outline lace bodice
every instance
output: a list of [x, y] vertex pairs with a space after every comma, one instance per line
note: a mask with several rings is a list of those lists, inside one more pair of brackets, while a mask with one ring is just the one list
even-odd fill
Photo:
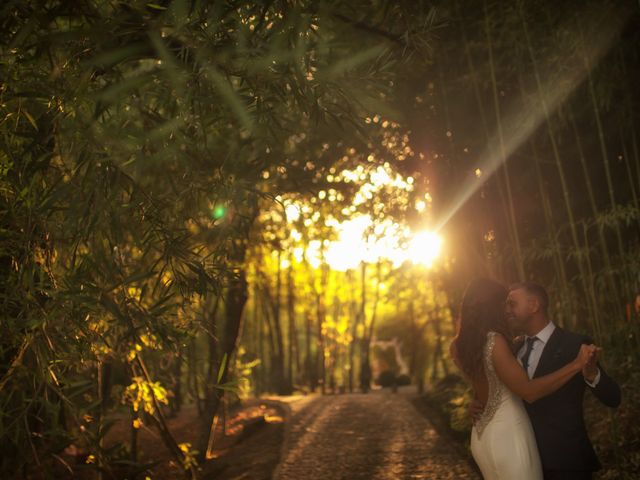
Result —
[[506, 388], [504, 384], [499, 379], [495, 370], [492, 359], [492, 354], [495, 343], [495, 339], [498, 333], [490, 330], [487, 334], [487, 339], [483, 351], [483, 362], [485, 374], [488, 382], [488, 396], [485, 408], [480, 416], [474, 425], [479, 436], [495, 414], [502, 401]]

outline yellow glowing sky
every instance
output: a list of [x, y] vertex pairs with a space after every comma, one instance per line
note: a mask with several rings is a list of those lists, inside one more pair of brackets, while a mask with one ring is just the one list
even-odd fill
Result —
[[[332, 269], [342, 271], [357, 267], [361, 262], [374, 263], [380, 259], [391, 261], [395, 267], [407, 261], [430, 267], [440, 252], [442, 241], [437, 235], [429, 232], [421, 232], [414, 234], [389, 221], [377, 226], [375, 234], [365, 238], [365, 230], [371, 226], [371, 218], [367, 215], [362, 215], [342, 223], [334, 222], [333, 226], [338, 233], [338, 239], [329, 243], [326, 248], [325, 255], [326, 262]], [[320, 241], [311, 241], [307, 250], [307, 258], [313, 267], [317, 268], [320, 264]], [[400, 242], [403, 237], [409, 240], [404, 245]]]
[[[353, 215], [350, 219], [340, 222], [334, 218], [320, 219], [319, 211], [304, 220], [307, 226], [316, 221], [323, 221], [325, 225], [334, 228], [338, 239], [331, 241], [325, 241], [324, 254], [325, 260], [331, 269], [341, 271], [356, 268], [361, 262], [375, 263], [379, 260], [391, 261], [394, 266], [398, 266], [407, 261], [428, 267], [432, 265], [440, 253], [443, 239], [437, 234], [427, 231], [412, 232], [407, 226], [402, 226], [390, 220], [374, 223], [369, 215], [342, 211]], [[411, 177], [404, 178], [392, 171], [389, 164], [385, 163], [373, 169], [366, 170], [362, 165], [351, 171], [346, 169], [336, 176], [331, 175], [328, 181], [360, 182], [361, 186], [353, 201], [354, 206], [371, 201], [376, 191], [384, 186], [406, 192], [413, 191], [415, 180]], [[308, 205], [296, 204], [284, 199], [286, 221], [295, 223], [300, 217], [301, 211], [309, 214], [312, 210]], [[321, 240], [311, 240], [306, 249], [306, 258], [314, 269], [321, 265]], [[432, 198], [427, 192], [422, 200], [418, 200], [414, 206], [418, 212], [424, 211]], [[334, 201], [336, 197], [335, 191], [331, 189], [327, 192], [321, 190], [316, 197], [320, 200]], [[291, 229], [291, 239], [296, 243], [300, 242], [302, 235], [297, 230]], [[299, 262], [305, 253], [302, 247], [294, 248], [294, 255]], [[366, 234], [373, 228], [373, 233]]]
[[[356, 268], [361, 262], [374, 263], [380, 259], [391, 261], [395, 267], [407, 261], [425, 266], [430, 267], [437, 258], [441, 250], [442, 244], [442, 238], [434, 233], [426, 231], [413, 233], [406, 227], [402, 227], [390, 221], [377, 225], [373, 234], [366, 238], [365, 231], [372, 226], [372, 219], [367, 215], [361, 215], [344, 222], [327, 221], [337, 232], [337, 240], [327, 242], [325, 249], [325, 260], [331, 269], [341, 271]], [[306, 257], [312, 267], [318, 268], [321, 263], [320, 240], [312, 240], [306, 248]], [[294, 255], [298, 261], [302, 260], [303, 248], [295, 248]], [[295, 231], [291, 234], [294, 238], [300, 235]]]

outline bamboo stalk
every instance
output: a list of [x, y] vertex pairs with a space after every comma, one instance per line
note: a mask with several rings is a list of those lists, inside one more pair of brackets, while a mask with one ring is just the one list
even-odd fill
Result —
[[[634, 180], [640, 190], [640, 155], [638, 146], [637, 133], [634, 117], [634, 113], [632, 108], [633, 104], [633, 98], [630, 92], [635, 90], [635, 85], [630, 85], [627, 80], [625, 87], [625, 104], [627, 112], [627, 116], [629, 123], [629, 128], [631, 139], [631, 144], [634, 157], [636, 173], [635, 180]], [[623, 49], [620, 47], [619, 52], [620, 64], [624, 78], [628, 79], [632, 78], [628, 74], [625, 55]]]
[[620, 131], [619, 131], [621, 147], [622, 147], [622, 156], [624, 161], [630, 189], [634, 206], [635, 206], [636, 210], [640, 210], [640, 208], [634, 180], [628, 152], [625, 140], [623, 131], [622, 130], [622, 126], [620, 126]]
[[[317, 379], [317, 361], [312, 361], [312, 338], [313, 324], [310, 301], [308, 302], [305, 311], [305, 369], [307, 380], [309, 385], [310, 391], [315, 392]], [[304, 270], [306, 274], [307, 280], [310, 286], [310, 290], [315, 293], [315, 282], [313, 273], [307, 259], [306, 243], [302, 254]]]
[[[571, 293], [564, 263], [561, 254], [562, 248], [558, 239], [557, 228], [553, 219], [553, 212], [547, 191], [544, 184], [540, 166], [540, 161], [535, 142], [531, 141], [530, 146], [533, 154], [536, 177], [542, 202], [544, 218], [547, 229], [547, 234], [553, 246], [553, 256], [554, 268], [559, 278], [561, 286], [562, 296], [570, 299], [570, 303], [573, 311], [574, 297]], [[572, 329], [577, 326], [572, 321]]]
[[[584, 294], [588, 295], [589, 290], [585, 278], [585, 270], [582, 258], [584, 254], [577, 235], [575, 219], [567, 182], [555, 135], [551, 123], [551, 113], [544, 96], [540, 74], [530, 38], [527, 22], [522, 5], [520, 5], [519, 12], [528, 53], [533, 67], [538, 96], [544, 115], [547, 134], [549, 138], [562, 189], [562, 198], [563, 198], [573, 245], [576, 253], [576, 262], [579, 272], [580, 281]], [[591, 313], [596, 313], [596, 307], [592, 306], [594, 311]]]
[[356, 303], [355, 294], [357, 288], [353, 274], [353, 270], [349, 269], [346, 273], [346, 282], [348, 286], [349, 298], [349, 318], [351, 322], [351, 339], [348, 350], [348, 367], [349, 365], [348, 378], [349, 392], [353, 394], [354, 388], [355, 356], [356, 347], [358, 343], [357, 333], [358, 325], [358, 308]]
[[[554, 222], [553, 211], [548, 193], [544, 183], [541, 166], [541, 162], [535, 140], [529, 140], [529, 144], [532, 154], [538, 189], [541, 198], [544, 218], [548, 237], [553, 246], [553, 260], [555, 273], [560, 280], [561, 292], [562, 297], [570, 299], [571, 311], [575, 311], [573, 307], [574, 301], [574, 297], [571, 293], [564, 263], [561, 254], [562, 248], [558, 236], [558, 229]], [[527, 103], [527, 97], [523, 81], [522, 76], [518, 75], [521, 96]], [[571, 326], [575, 328], [573, 321]]]
[[[595, 308], [592, 312], [592, 315], [589, 315], [588, 318], [595, 333], [595, 339], [597, 344], [602, 344], [603, 337], [602, 339], [601, 323], [597, 306]], [[595, 279], [590, 257], [587, 253], [586, 258], [586, 268], [589, 281], [587, 282], [589, 287], [589, 297], [594, 303], [596, 298], [595, 287]], [[583, 229], [583, 236], [585, 245], [589, 246], [587, 230], [587, 225], [582, 221]]]
[[372, 315], [369, 327], [369, 331], [367, 337], [368, 341], [369, 346], [373, 337], [375, 325], [377, 318], [377, 314], [380, 297], [380, 285], [382, 282], [382, 262], [379, 258], [376, 264], [376, 286], [373, 306], [372, 307]]
[[324, 396], [326, 392], [326, 371], [325, 350], [326, 344], [323, 332], [323, 325], [325, 320], [326, 312], [325, 299], [327, 287], [328, 265], [326, 264], [324, 240], [320, 249], [320, 288], [316, 292], [316, 324], [318, 341], [317, 356], [317, 363], [319, 367], [319, 377], [321, 392]]
[[[478, 85], [477, 74], [471, 53], [465, 27], [465, 22], [461, 21], [459, 25], [463, 40], [466, 60], [468, 70], [471, 77], [474, 96], [480, 117], [487, 144], [487, 148], [492, 157], [495, 153], [488, 125], [487, 117], [482, 100], [480, 89]], [[504, 172], [500, 178], [496, 178], [496, 184], [500, 198], [500, 204], [503, 209], [504, 217], [506, 221], [508, 234], [512, 244], [516, 243], [513, 226], [512, 218], [510, 215], [505, 196], [500, 180], [505, 181]], [[459, 2], [456, 0], [454, 4], [456, 11], [456, 15], [460, 18]], [[504, 273], [501, 268], [497, 275], [499, 277], [505, 277]]]
[[[581, 138], [578, 131], [574, 115], [571, 107], [568, 111], [568, 116], [572, 129], [578, 152], [578, 157], [581, 164], [584, 180], [588, 195], [590, 208], [594, 219], [598, 237], [598, 243], [604, 264], [604, 271], [608, 294], [609, 298], [615, 298], [619, 292], [616, 286], [616, 280], [613, 274], [613, 269], [605, 236], [603, 227], [601, 223], [596, 221], [599, 215], [599, 211], [596, 202], [590, 175], [583, 149]], [[601, 309], [596, 297], [590, 311], [592, 315], [599, 316]], [[615, 315], [618, 317], [621, 313], [618, 303], [615, 302], [614, 309]]]
[[366, 273], [367, 263], [363, 260], [361, 263], [361, 298], [359, 320], [363, 326], [363, 336], [361, 340], [361, 354], [362, 360], [361, 362], [360, 383], [363, 393], [367, 393], [370, 387], [370, 376], [369, 351], [367, 342], [366, 315], [366, 299], [367, 295], [366, 280]]
[[[617, 206], [610, 167], [610, 163], [604, 131], [602, 124], [600, 109], [598, 105], [593, 79], [592, 70], [592, 66], [585, 48], [584, 32], [580, 21], [578, 21], [581, 51], [582, 58], [587, 75], [587, 82], [590, 100], [596, 124], [598, 136], [598, 141], [602, 158], [608, 190], [610, 205], [613, 210]], [[621, 232], [617, 221], [614, 228], [616, 237], [619, 256], [622, 260], [624, 253], [624, 249]], [[629, 297], [630, 293], [628, 289], [629, 282], [627, 280], [622, 287], [624, 293], [624, 297]]]
[[289, 267], [287, 273], [287, 304], [288, 326], [288, 351], [287, 374], [289, 383], [288, 387], [291, 391], [294, 383], [294, 362], [296, 369], [296, 374], [300, 368], [297, 340], [297, 333], [295, 313], [295, 303], [296, 299], [294, 291], [295, 288], [293, 276], [294, 261], [293, 254], [293, 250], [289, 248]]
[[493, 101], [500, 149], [499, 149], [506, 192], [508, 203], [508, 209], [514, 242], [516, 266], [520, 279], [526, 279], [520, 237], [516, 221], [516, 217], [512, 194], [506, 155], [506, 151], [499, 103], [495, 68], [493, 54], [491, 30], [489, 19], [487, 1], [484, 0], [484, 18], [485, 32], [489, 57], [489, 61]]
[[[605, 172], [611, 208], [615, 210], [617, 203], [610, 168], [610, 162], [600, 110], [597, 100], [593, 78], [592, 67], [589, 56], [585, 48], [585, 40], [581, 22], [578, 22], [580, 38], [581, 55], [587, 75], [587, 81], [592, 109], [598, 133], [598, 141]], [[627, 264], [624, 260], [626, 249], [623, 240], [619, 222], [616, 221], [614, 227], [622, 273], [619, 284], [622, 295], [617, 295], [616, 298], [621, 298], [622, 302], [616, 301], [615, 305], [616, 317], [623, 318], [625, 314], [623, 305], [631, 302], [638, 290], [632, 287], [635, 274], [623, 266]], [[629, 177], [629, 181], [636, 209], [638, 208], [638, 201], [626, 151], [623, 155]], [[623, 55], [621, 61], [623, 72], [627, 72]], [[623, 150], [626, 150], [624, 137], [621, 132], [621, 139]], [[629, 118], [633, 127], [633, 112], [630, 112]], [[635, 141], [635, 127], [632, 131], [632, 140]], [[629, 91], [627, 87], [626, 94], [629, 100]], [[638, 165], [637, 150], [636, 152], [636, 165]]]
[[261, 394], [265, 390], [266, 368], [265, 347], [264, 322], [260, 319], [258, 314], [259, 308], [258, 288], [254, 285], [254, 307], [256, 323], [256, 327], [258, 330], [258, 358], [260, 359], [258, 381], [258, 393]]

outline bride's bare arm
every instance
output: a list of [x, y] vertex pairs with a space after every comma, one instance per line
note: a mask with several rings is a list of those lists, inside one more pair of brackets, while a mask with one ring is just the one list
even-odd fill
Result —
[[574, 375], [580, 372], [594, 350], [594, 346], [583, 345], [576, 359], [553, 373], [534, 379], [529, 379], [527, 374], [513, 354], [505, 338], [500, 335], [496, 335], [493, 351], [493, 365], [500, 380], [514, 393], [526, 401], [531, 403], [557, 390], [570, 380]]

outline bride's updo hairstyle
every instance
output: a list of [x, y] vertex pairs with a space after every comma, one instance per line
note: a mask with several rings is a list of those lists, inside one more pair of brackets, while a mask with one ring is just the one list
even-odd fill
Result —
[[476, 379], [483, 374], [483, 349], [489, 331], [494, 331], [504, 335], [507, 340], [511, 341], [511, 335], [505, 320], [504, 309], [504, 304], [508, 295], [508, 290], [498, 282], [487, 278], [481, 278], [472, 281], [467, 288], [463, 297], [458, 325], [457, 334], [454, 340], [454, 347], [459, 365], [463, 372], [472, 379]]

